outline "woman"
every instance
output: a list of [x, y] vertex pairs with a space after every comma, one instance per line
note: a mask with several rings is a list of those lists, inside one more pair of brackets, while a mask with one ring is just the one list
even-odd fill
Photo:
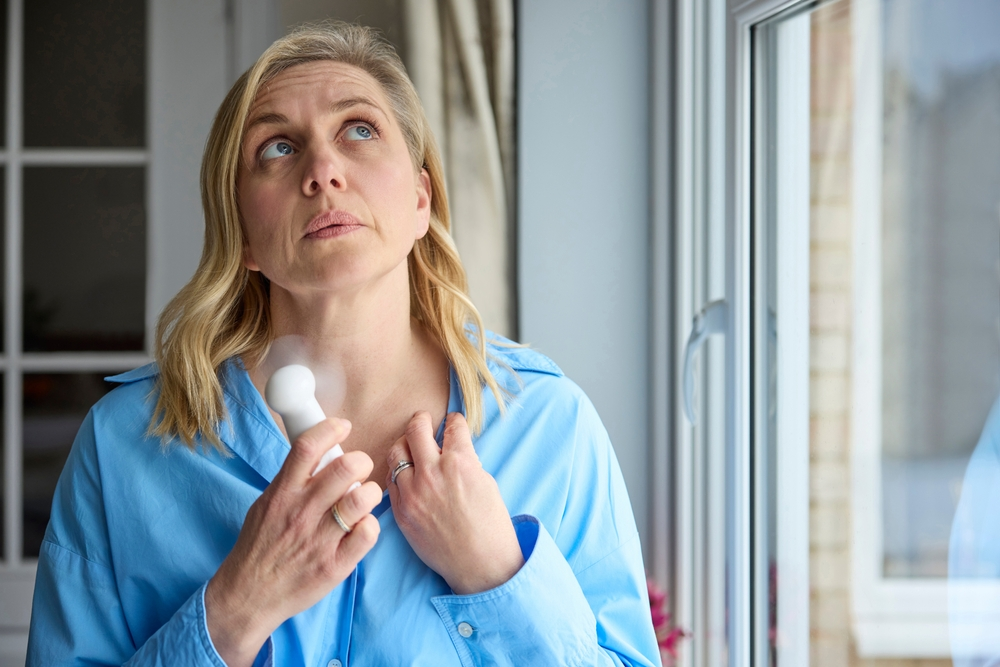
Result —
[[[440, 158], [414, 90], [393, 50], [364, 27], [334, 24], [304, 28], [275, 43], [232, 88], [214, 121], [201, 171], [207, 242], [197, 274], [164, 312], [158, 332], [157, 363], [113, 378], [122, 385], [90, 410], [61, 478], [39, 563], [29, 646], [29, 664], [287, 665], [658, 664], [637, 535], [623, 482], [607, 436], [587, 398], [547, 358], [487, 334], [465, 291], [465, 276], [451, 240]], [[264, 405], [262, 361], [273, 339], [300, 335], [316, 363], [343, 367], [347, 397], [332, 417], [287, 445], [280, 418]], [[347, 453], [312, 476], [322, 454], [340, 442]]]

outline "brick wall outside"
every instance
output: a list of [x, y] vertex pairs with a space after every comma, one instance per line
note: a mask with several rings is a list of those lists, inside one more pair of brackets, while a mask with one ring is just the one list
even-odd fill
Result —
[[857, 658], [851, 635], [850, 564], [850, 357], [852, 330], [851, 181], [852, 82], [850, 0], [841, 0], [818, 9], [812, 14], [811, 166], [810, 347], [810, 471], [811, 667], [950, 667], [951, 660], [874, 660]]
[[851, 220], [850, 165], [852, 84], [849, 0], [844, 0], [816, 10], [812, 17], [811, 89], [810, 316], [810, 415], [811, 667], [847, 667], [852, 664], [850, 633], [850, 566], [849, 463], [851, 303]]

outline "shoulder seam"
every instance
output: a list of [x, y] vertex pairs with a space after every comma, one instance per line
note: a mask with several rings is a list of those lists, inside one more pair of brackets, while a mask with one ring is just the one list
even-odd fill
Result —
[[47, 544], [78, 558], [88, 563], [113, 573], [113, 569], [109, 566], [92, 560], [48, 538], [44, 538], [41, 544]]
[[639, 535], [637, 531], [628, 538], [618, 543], [617, 546], [596, 560], [579, 570], [573, 570], [578, 576], [593, 567], [599, 564], [606, 559], [634, 541], [638, 539]]
[[105, 381], [112, 382], [120, 385], [131, 384], [155, 377], [159, 375], [159, 369], [155, 360], [133, 369], [105, 377]]
[[[561, 377], [565, 375], [561, 369], [550, 359], [543, 354], [530, 348], [507, 348], [491, 344], [488, 357], [499, 366], [505, 366], [511, 370], [517, 371], [541, 373]], [[532, 359], [524, 359], [525, 356], [536, 357]]]

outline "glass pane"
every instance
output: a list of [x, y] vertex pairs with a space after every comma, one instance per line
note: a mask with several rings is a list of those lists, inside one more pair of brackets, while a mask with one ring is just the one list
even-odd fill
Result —
[[86, 374], [24, 374], [23, 386], [23, 557], [37, 557], [49, 518], [54, 490], [77, 432], [90, 407], [115, 386], [102, 380], [108, 373], [90, 373]]
[[1000, 179], [1000, 3], [981, 0], [839, 0], [784, 15], [756, 29], [754, 272], [754, 415], [757, 540], [756, 580], [758, 585], [755, 634], [760, 664], [889, 665], [987, 665], [1000, 659], [1000, 449]]
[[31, 147], [139, 147], [145, 144], [146, 1], [142, 0], [32, 0], [24, 3], [24, 98], [23, 103], [24, 145]]
[[24, 349], [31, 351], [82, 350], [142, 350], [144, 342], [146, 239], [143, 168], [35, 167], [24, 169]]
[[998, 222], [1000, 198], [1000, 43], [1000, 4], [965, 0], [942, 6], [936, 2], [891, 0], [885, 3], [883, 246], [882, 250], [883, 348], [883, 454], [885, 574], [891, 577], [946, 577], [950, 529], [966, 466], [1000, 387], [1000, 236]]

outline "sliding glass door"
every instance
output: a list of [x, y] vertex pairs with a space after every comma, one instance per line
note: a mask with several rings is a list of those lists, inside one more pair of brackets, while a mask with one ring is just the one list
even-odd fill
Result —
[[[681, 457], [722, 461], [718, 495], [691, 495], [722, 508], [719, 517], [702, 523], [725, 532], [722, 558], [707, 564], [724, 583], [720, 596], [704, 598], [724, 624], [717, 654], [729, 665], [910, 667], [1000, 665], [1000, 127], [1000, 3], [989, 0], [836, 0], [821, 2], [730, 0], [713, 31], [711, 18], [702, 25], [704, 62], [724, 58], [724, 66], [697, 69], [679, 58], [680, 82], [686, 69], [703, 77], [706, 93], [692, 123], [722, 132], [722, 150], [703, 150], [687, 163], [704, 182], [691, 198], [722, 196], [725, 221], [683, 210], [692, 240], [723, 232], [720, 251], [700, 250], [705, 266], [679, 267], [694, 285], [721, 269], [723, 293], [691, 292], [689, 309], [676, 312], [691, 345], [678, 349], [678, 359], [704, 355], [703, 338], [715, 347], [678, 382], [678, 396], [695, 395], [694, 423], [682, 423]], [[681, 662], [691, 665], [711, 665], [710, 623], [693, 612], [686, 617], [695, 635]], [[689, 468], [694, 484], [713, 479], [712, 472]], [[706, 549], [714, 542], [692, 530], [688, 539]], [[723, 433], [719, 443], [704, 434]]]

